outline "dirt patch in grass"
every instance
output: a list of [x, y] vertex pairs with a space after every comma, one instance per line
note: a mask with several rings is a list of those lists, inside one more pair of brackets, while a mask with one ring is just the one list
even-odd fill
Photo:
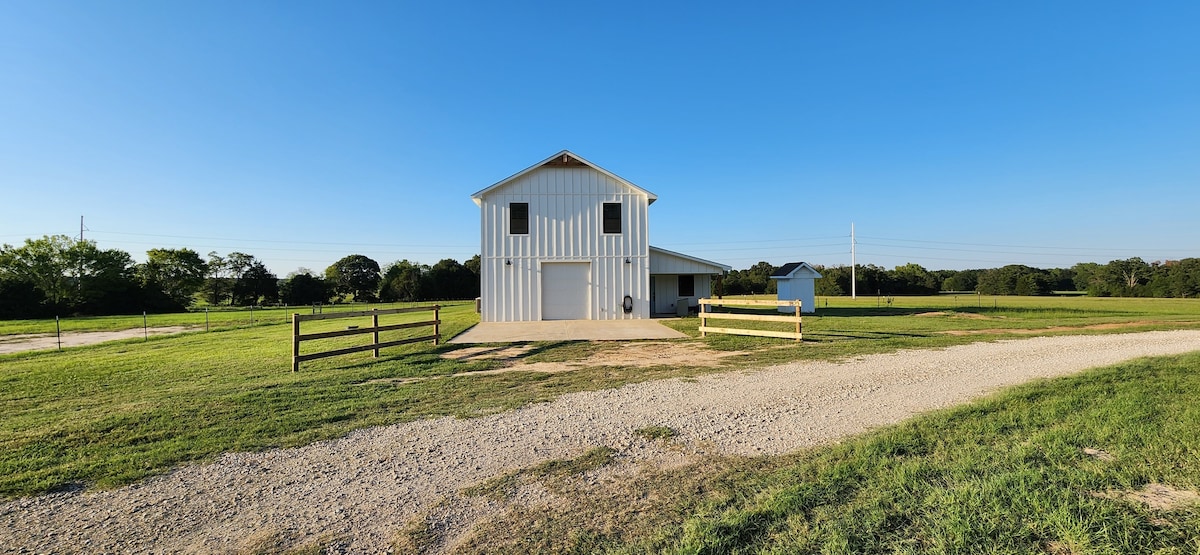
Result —
[[1115, 460], [1114, 456], [1106, 451], [1100, 449], [1090, 448], [1083, 448], [1081, 452], [1095, 459], [1106, 462], [1110, 462]]
[[1156, 321], [1136, 321], [1130, 322], [1097, 324], [1081, 326], [1058, 326], [1029, 329], [1003, 329], [997, 328], [973, 330], [951, 330], [939, 332], [948, 335], [960, 336], [973, 335], [993, 335], [1004, 334], [1027, 335], [1037, 335], [1052, 332], [1071, 332], [1085, 330], [1112, 330], [1134, 328], [1167, 323]]
[[443, 353], [441, 357], [445, 359], [466, 362], [482, 360], [492, 360], [513, 361], [523, 358], [536, 348], [533, 344], [510, 345], [477, 347], [469, 347]]
[[631, 342], [602, 350], [575, 361], [535, 362], [524, 362], [525, 358], [536, 352], [536, 346], [527, 344], [503, 346], [463, 348], [441, 354], [442, 358], [465, 362], [485, 360], [498, 360], [503, 366], [493, 369], [456, 373], [442, 376], [383, 378], [364, 381], [360, 385], [382, 384], [404, 385], [436, 379], [477, 376], [485, 376], [517, 372], [532, 372], [550, 374], [562, 373], [590, 367], [607, 366], [630, 367], [673, 366], [690, 366], [713, 367], [719, 366], [729, 357], [747, 354], [743, 351], [719, 351], [692, 343], [652, 342]]
[[1081, 552], [1076, 551], [1070, 544], [1059, 541], [1050, 541], [1046, 547], [1046, 552], [1051, 555], [1076, 555]]
[[711, 367], [720, 366], [725, 358], [747, 354], [743, 351], [718, 351], [693, 343], [653, 342], [625, 343], [617, 348], [600, 351], [576, 362], [539, 362], [519, 366], [513, 369], [525, 371], [561, 371], [564, 366], [568, 369], [595, 366], [630, 366], [635, 367], [668, 366], [692, 366]]
[[1195, 504], [1200, 503], [1200, 493], [1190, 490], [1178, 488], [1169, 485], [1157, 483], [1149, 483], [1139, 490], [1112, 490], [1092, 494], [1098, 497], [1114, 499], [1120, 499], [1140, 503], [1154, 510], [1169, 511]]
[[[198, 328], [185, 326], [169, 326], [165, 327], [139, 328], [117, 331], [79, 332], [64, 332], [61, 336], [61, 347], [72, 347], [126, 339], [141, 338], [150, 335], [162, 335], [180, 333]], [[39, 350], [48, 350], [58, 348], [60, 339], [53, 334], [18, 334], [12, 335], [0, 336], [0, 354]]]
[[935, 311], [914, 314], [915, 317], [935, 317], [948, 316], [956, 318], [982, 320], [990, 320], [995, 319], [995, 317], [969, 312], [957, 312]]

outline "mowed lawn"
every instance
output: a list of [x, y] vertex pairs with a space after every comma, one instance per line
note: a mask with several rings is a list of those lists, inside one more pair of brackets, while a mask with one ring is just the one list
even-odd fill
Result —
[[[186, 462], [205, 460], [224, 452], [299, 445], [343, 435], [356, 428], [447, 415], [466, 417], [508, 409], [575, 391], [612, 387], [636, 381], [723, 371], [790, 360], [831, 359], [905, 348], [938, 347], [1029, 333], [1098, 333], [1200, 327], [1200, 303], [1194, 300], [952, 297], [895, 298], [889, 307], [883, 298], [833, 299], [814, 316], [805, 316], [805, 341], [797, 344], [784, 340], [728, 336], [675, 340], [680, 344], [746, 352], [720, 368], [658, 367], [596, 367], [555, 374], [516, 372], [480, 375], [475, 373], [502, 365], [494, 361], [457, 362], [440, 356], [461, 346], [420, 344], [386, 349], [378, 360], [365, 353], [305, 363], [300, 372], [290, 372], [291, 328], [282, 314], [250, 326], [53, 351], [0, 356], [0, 496], [13, 497], [81, 487], [110, 487], [127, 484]], [[789, 535], [781, 523], [804, 522], [777, 510], [764, 521], [752, 501], [770, 493], [775, 469], [731, 496], [739, 501], [705, 505], [676, 540], [703, 550], [723, 551], [730, 545], [755, 545], [752, 551], [780, 545], [773, 538]], [[576, 360], [598, 350], [619, 349], [622, 343], [538, 342], [526, 360]], [[451, 336], [478, 322], [471, 303], [451, 303], [442, 312], [444, 338]], [[972, 427], [951, 418], [939, 434], [974, 435]], [[806, 455], [795, 462], [838, 472], [836, 464]], [[697, 318], [666, 322], [695, 336]], [[345, 321], [312, 322], [314, 330], [346, 325]], [[344, 346], [365, 340], [363, 336], [331, 341], [330, 346]], [[1101, 446], [1111, 450], [1134, 449], [1117, 439]], [[1162, 391], [1150, 391], [1142, 402], [1154, 406]], [[1029, 433], [1058, 426], [1053, 421], [1035, 425]], [[1041, 411], [1040, 397], [1034, 396], [1027, 411]], [[1183, 358], [1179, 364], [1195, 369], [1195, 358]], [[1156, 476], [1129, 474], [1128, 483]], [[1180, 381], [1194, 395], [1200, 388]], [[20, 333], [22, 328], [11, 324], [8, 333]]]
[[[687, 553], [1178, 553], [1200, 553], [1200, 402], [1200, 352], [1187, 355], [1135, 361], [1066, 378], [1021, 386], [967, 406], [936, 413], [832, 447], [819, 449], [766, 470], [725, 477], [739, 485], [691, 509], [669, 542], [650, 542], [655, 548]], [[1134, 496], [1152, 484], [1156, 493], [1153, 508]]]

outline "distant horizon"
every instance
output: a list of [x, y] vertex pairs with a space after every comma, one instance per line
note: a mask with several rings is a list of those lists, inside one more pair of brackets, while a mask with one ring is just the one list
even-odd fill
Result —
[[[1007, 262], [989, 266], [977, 266], [953, 268], [926, 265], [915, 261], [902, 262], [886, 265], [871, 261], [857, 260], [857, 266], [875, 266], [890, 270], [913, 262], [930, 271], [960, 271], [993, 269], [1011, 265], [1022, 265], [1044, 270], [1057, 269], [1070, 269], [1079, 264], [1090, 263], [1105, 264], [1112, 261], [1139, 258], [1149, 264], [1172, 262], [1199, 256], [1185, 256], [1173, 258], [1150, 258], [1133, 254], [1117, 258], [1082, 260], [1064, 265], [1040, 265], [1017, 262]], [[452, 259], [463, 264], [479, 252], [461, 257], [447, 256], [439, 256], [427, 260], [410, 258], [382, 259], [369, 254], [369, 249], [354, 251], [346, 251], [329, 259], [324, 265], [300, 266], [283, 271], [267, 266], [281, 279], [302, 269], [309, 269], [315, 274], [323, 274], [325, 269], [344, 256], [359, 254], [372, 258], [384, 268], [393, 263], [403, 260], [419, 264], [431, 266], [444, 259]], [[88, 236], [90, 232], [85, 229], [85, 239], [96, 242], [99, 248], [106, 249], [116, 248], [128, 252], [138, 263], [145, 262], [146, 250], [158, 248], [190, 249], [206, 259], [209, 253], [215, 250], [219, 256], [225, 256], [232, 252], [241, 252], [255, 256], [258, 260], [267, 260], [251, 250], [235, 248], [226, 250], [214, 249], [203, 250], [178, 243], [171, 243], [179, 246], [151, 246], [139, 252], [134, 252], [115, 246], [108, 246], [101, 241]], [[806, 262], [815, 266], [827, 267], [850, 266], [850, 262], [825, 263], [816, 259], [794, 258], [780, 261], [761, 259], [740, 266], [732, 264], [733, 270], [745, 270], [760, 262], [766, 262], [777, 267], [793, 262]], [[1043, 247], [1008, 245], [979, 245], [997, 248], [1053, 249], [1056, 247]], [[948, 245], [962, 247], [971, 245], [957, 242], [927, 241], [910, 241], [912, 242]], [[43, 235], [27, 237], [16, 242], [0, 241], [0, 244], [19, 246], [27, 239], [40, 239]], [[227, 238], [179, 237], [186, 239], [202, 239], [237, 242], [243, 240]], [[694, 250], [695, 244], [677, 248], [670, 248], [655, 244], [653, 246], [679, 252], [690, 247]], [[844, 237], [847, 247], [846, 256], [849, 257], [849, 247], [850, 235]], [[947, 251], [962, 251], [962, 248], [946, 247]], [[323, 246], [330, 247], [340, 243], [318, 243]], [[161, 235], [147, 234], [142, 237], [165, 237]], [[873, 244], [859, 241], [858, 247]], [[326, 248], [321, 251], [333, 252], [331, 248]], [[79, 236], [77, 232], [72, 238], [77, 240]], [[723, 262], [719, 259], [710, 259], [716, 262]], [[52, 234], [70, 236], [62, 233]], [[268, 251], [280, 249], [267, 248]]]
[[931, 270], [985, 269], [1015, 264], [1047, 269], [1138, 257], [1148, 262], [1200, 257], [1200, 89], [1199, 3], [1176, 1], [1142, 4], [1087, 2], [922, 5], [776, 3], [747, 7], [711, 2], [647, 5], [619, 0], [599, 6], [365, 2], [357, 5], [225, 2], [92, 4], [54, 0], [0, 3], [0, 244], [49, 235], [79, 236], [79, 215], [85, 216], [84, 237], [144, 260], [148, 248], [251, 253], [281, 277], [304, 266], [318, 272], [346, 254], [363, 254], [379, 262], [464, 260], [479, 252], [479, 212], [468, 196], [566, 148], [660, 197], [650, 209], [650, 244], [743, 269], [757, 262], [850, 265], [850, 223], [856, 226], [858, 263], [890, 268], [913, 262]]

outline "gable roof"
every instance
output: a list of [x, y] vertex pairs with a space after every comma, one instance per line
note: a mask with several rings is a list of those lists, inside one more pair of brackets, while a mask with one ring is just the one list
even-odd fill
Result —
[[562, 150], [554, 155], [523, 170], [501, 181], [471, 195], [472, 200], [480, 206], [482, 198], [492, 191], [514, 181], [531, 172], [542, 167], [587, 167], [599, 172], [640, 193], [645, 194], [648, 198], [648, 204], [652, 203], [658, 198], [655, 194], [636, 185], [588, 161], [568, 150]]
[[655, 255], [663, 255], [676, 257], [685, 260], [705, 266], [711, 267], [720, 271], [712, 273], [721, 273], [728, 272], [732, 270], [731, 266], [726, 265], [711, 261], [660, 248], [652, 245], [648, 247], [652, 262]]
[[792, 262], [784, 265], [774, 272], [770, 277], [773, 279], [781, 279], [801, 277], [806, 278], [820, 278], [823, 276], [810, 265], [805, 262]]

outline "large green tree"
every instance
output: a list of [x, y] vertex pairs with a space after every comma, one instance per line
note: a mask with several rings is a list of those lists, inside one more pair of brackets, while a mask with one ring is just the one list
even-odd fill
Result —
[[[42, 309], [35, 311], [40, 313], [69, 311], [94, 314], [128, 312], [136, 312], [147, 308], [141, 289], [135, 278], [133, 261], [128, 253], [114, 249], [101, 249], [92, 241], [81, 241], [65, 236], [57, 235], [28, 240], [21, 246], [4, 245], [0, 250], [0, 280], [6, 284], [5, 289], [13, 292], [34, 290], [42, 302]], [[29, 303], [5, 302], [10, 309]]]
[[850, 291], [850, 270], [849, 266], [841, 265], [836, 266], [813, 266], [822, 276], [815, 281], [815, 294], [819, 296], [837, 296], [848, 295]]
[[327, 268], [325, 274], [327, 282], [331, 284], [336, 293], [344, 295], [352, 295], [355, 300], [362, 301], [371, 301], [376, 299], [375, 294], [379, 287], [380, 279], [380, 266], [376, 261], [364, 255], [356, 254], [344, 257]]
[[266, 302], [275, 302], [279, 296], [277, 276], [268, 270], [261, 261], [251, 259], [244, 268], [241, 268], [235, 279], [232, 289], [233, 302], [238, 305], [245, 306], [251, 306]]
[[891, 273], [891, 281], [893, 285], [892, 293], [903, 294], [928, 295], [937, 293], [940, 287], [937, 276], [918, 264], [911, 263], [896, 267]]
[[141, 310], [157, 311], [174, 307], [148, 304], [136, 275], [136, 266], [132, 258], [127, 252], [116, 249], [100, 249], [92, 241], [78, 241], [73, 251], [78, 260], [74, 306], [75, 311], [88, 314], [106, 314], [135, 313]]
[[279, 286], [281, 300], [288, 305], [306, 305], [326, 302], [330, 296], [328, 287], [324, 280], [306, 271], [293, 274], [282, 282]]
[[78, 271], [79, 261], [75, 247], [75, 240], [65, 235], [44, 236], [40, 239], [26, 239], [22, 246], [16, 247], [6, 244], [0, 247], [0, 275], [11, 281], [28, 283], [40, 291], [49, 305], [56, 308], [65, 306], [72, 297], [72, 289], [75, 283], [71, 276]]
[[208, 271], [208, 266], [198, 253], [190, 249], [183, 248], [179, 249], [148, 249], [146, 262], [138, 266], [137, 272], [145, 288], [159, 292], [181, 307], [186, 307], [192, 302], [192, 296], [203, 287]]
[[946, 291], [975, 291], [978, 283], [979, 270], [950, 271], [947, 276], [942, 280], [941, 290]]
[[1151, 266], [1140, 258], [1135, 257], [1127, 259], [1110, 261], [1100, 272], [1100, 276], [1108, 293], [1114, 296], [1135, 296], [1143, 294], [1142, 285], [1148, 281], [1151, 276]]
[[1052, 281], [1048, 271], [1021, 265], [1013, 264], [996, 269], [983, 270], [979, 275], [977, 289], [981, 294], [996, 295], [1041, 295], [1050, 293]]
[[233, 282], [230, 278], [230, 265], [226, 259], [215, 251], [208, 252], [208, 258], [205, 266], [207, 271], [206, 276], [202, 289], [204, 300], [211, 305], [220, 305], [229, 297]]
[[415, 301], [425, 299], [425, 293], [423, 289], [423, 275], [430, 269], [426, 266], [406, 260], [401, 260], [388, 265], [383, 274], [380, 287], [380, 299], [387, 302], [402, 301]]
[[446, 300], [451, 299], [469, 299], [479, 296], [480, 284], [477, 274], [455, 260], [451, 259], [443, 259], [431, 267], [425, 276], [427, 290], [424, 295], [424, 299]]

